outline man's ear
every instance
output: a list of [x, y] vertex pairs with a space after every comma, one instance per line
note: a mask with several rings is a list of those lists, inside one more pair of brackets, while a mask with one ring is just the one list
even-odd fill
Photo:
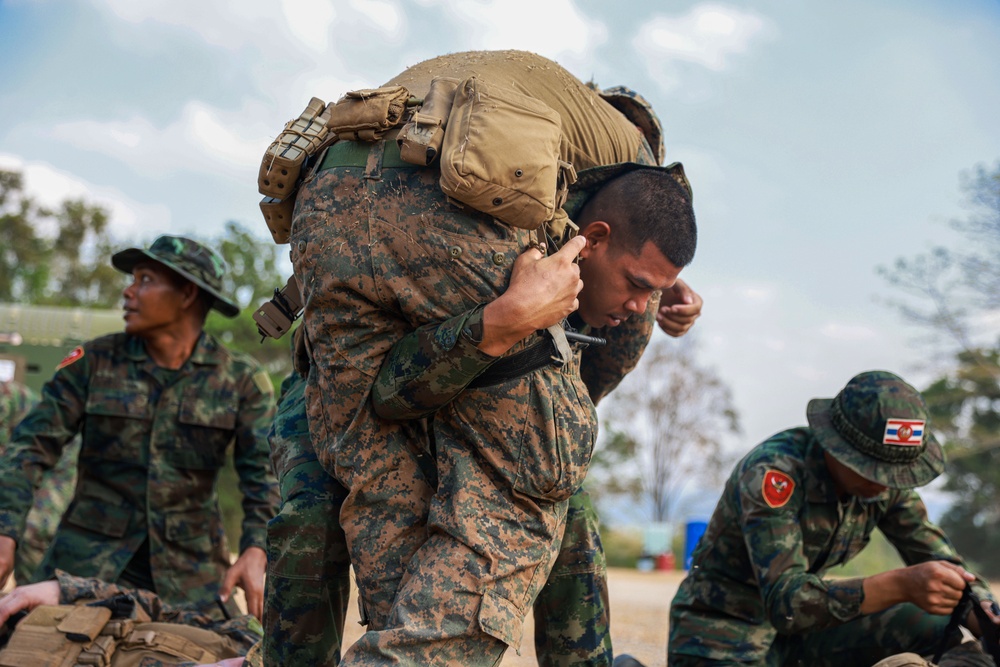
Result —
[[589, 223], [580, 230], [579, 235], [584, 236], [587, 240], [587, 244], [581, 251], [579, 256], [585, 260], [593, 250], [597, 249], [600, 245], [609, 243], [611, 234], [611, 229], [607, 222], [600, 220], [596, 220]]
[[189, 308], [199, 300], [200, 288], [195, 283], [188, 281], [180, 288], [183, 296], [182, 301], [182, 305], [185, 309]]

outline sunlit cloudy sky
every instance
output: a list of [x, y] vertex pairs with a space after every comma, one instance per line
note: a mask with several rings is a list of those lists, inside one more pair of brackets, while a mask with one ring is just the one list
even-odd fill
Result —
[[217, 235], [227, 220], [240, 221], [271, 242], [258, 209], [256, 174], [262, 152], [287, 120], [299, 114], [312, 95], [330, 101], [355, 88], [374, 87], [419, 60], [457, 50], [518, 48], [538, 52], [602, 87], [627, 84], [650, 99], [663, 121], [668, 161], [682, 161], [693, 185], [701, 236], [697, 260], [682, 274], [707, 300], [696, 330], [700, 357], [730, 383], [744, 422], [743, 449], [784, 427], [804, 424], [807, 399], [832, 395], [856, 372], [872, 368], [890, 369], [920, 384], [927, 350], [912, 342], [916, 332], [880, 300], [893, 294], [875, 268], [950, 240], [947, 220], [963, 214], [959, 174], [979, 164], [994, 164], [1000, 156], [1000, 6], [995, 0], [761, 1], [755, 3], [576, 0], [339, 0], [328, 2], [301, 0], [0, 0], [0, 167], [24, 172], [31, 195], [48, 204], [79, 195], [111, 209], [116, 236], [145, 241], [162, 232]]

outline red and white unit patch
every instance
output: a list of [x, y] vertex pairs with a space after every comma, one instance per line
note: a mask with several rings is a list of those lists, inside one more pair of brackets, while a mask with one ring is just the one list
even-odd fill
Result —
[[903, 419], [887, 419], [883, 440], [883, 444], [887, 444], [913, 446], [919, 446], [922, 444], [925, 422], [924, 420]]
[[765, 501], [769, 507], [778, 508], [786, 504], [790, 498], [795, 488], [795, 482], [786, 474], [782, 472], [774, 470], [770, 470], [765, 473], [762, 485], [762, 494]]
[[81, 346], [77, 346], [57, 365], [56, 370], [58, 370], [70, 365], [75, 362], [84, 357], [84, 350]]

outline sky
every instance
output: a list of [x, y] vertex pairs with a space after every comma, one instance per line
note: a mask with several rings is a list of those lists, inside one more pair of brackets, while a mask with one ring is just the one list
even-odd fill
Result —
[[265, 147], [314, 95], [330, 102], [352, 89], [377, 86], [415, 62], [453, 51], [514, 48], [535, 51], [602, 87], [626, 84], [650, 100], [663, 122], [667, 161], [681, 161], [692, 184], [700, 235], [697, 257], [682, 275], [706, 300], [694, 332], [700, 361], [729, 383], [744, 431], [733, 447], [747, 449], [776, 431], [804, 423], [809, 398], [833, 395], [857, 372], [878, 368], [896, 372], [919, 387], [928, 380], [928, 350], [886, 300], [895, 294], [875, 269], [955, 241], [946, 221], [963, 215], [960, 174], [1000, 159], [1000, 3], [995, 0], [844, 0], [837, 2], [762, 0], [753, 3], [577, 0], [339, 0], [328, 2], [301, 0], [0, 0], [0, 168], [22, 171], [29, 193], [45, 204], [79, 196], [110, 209], [114, 234], [124, 239], [150, 239], [159, 233], [218, 235], [228, 219], [240, 222], [271, 243], [258, 208], [257, 171]]

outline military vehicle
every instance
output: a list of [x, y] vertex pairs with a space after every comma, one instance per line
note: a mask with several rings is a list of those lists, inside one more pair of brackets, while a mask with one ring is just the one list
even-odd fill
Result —
[[73, 348], [87, 340], [123, 329], [122, 311], [118, 309], [100, 309], [73, 307], [39, 306], [14, 304], [0, 304], [0, 381], [16, 380], [28, 386], [37, 393], [54, 372], [57, 365]]

